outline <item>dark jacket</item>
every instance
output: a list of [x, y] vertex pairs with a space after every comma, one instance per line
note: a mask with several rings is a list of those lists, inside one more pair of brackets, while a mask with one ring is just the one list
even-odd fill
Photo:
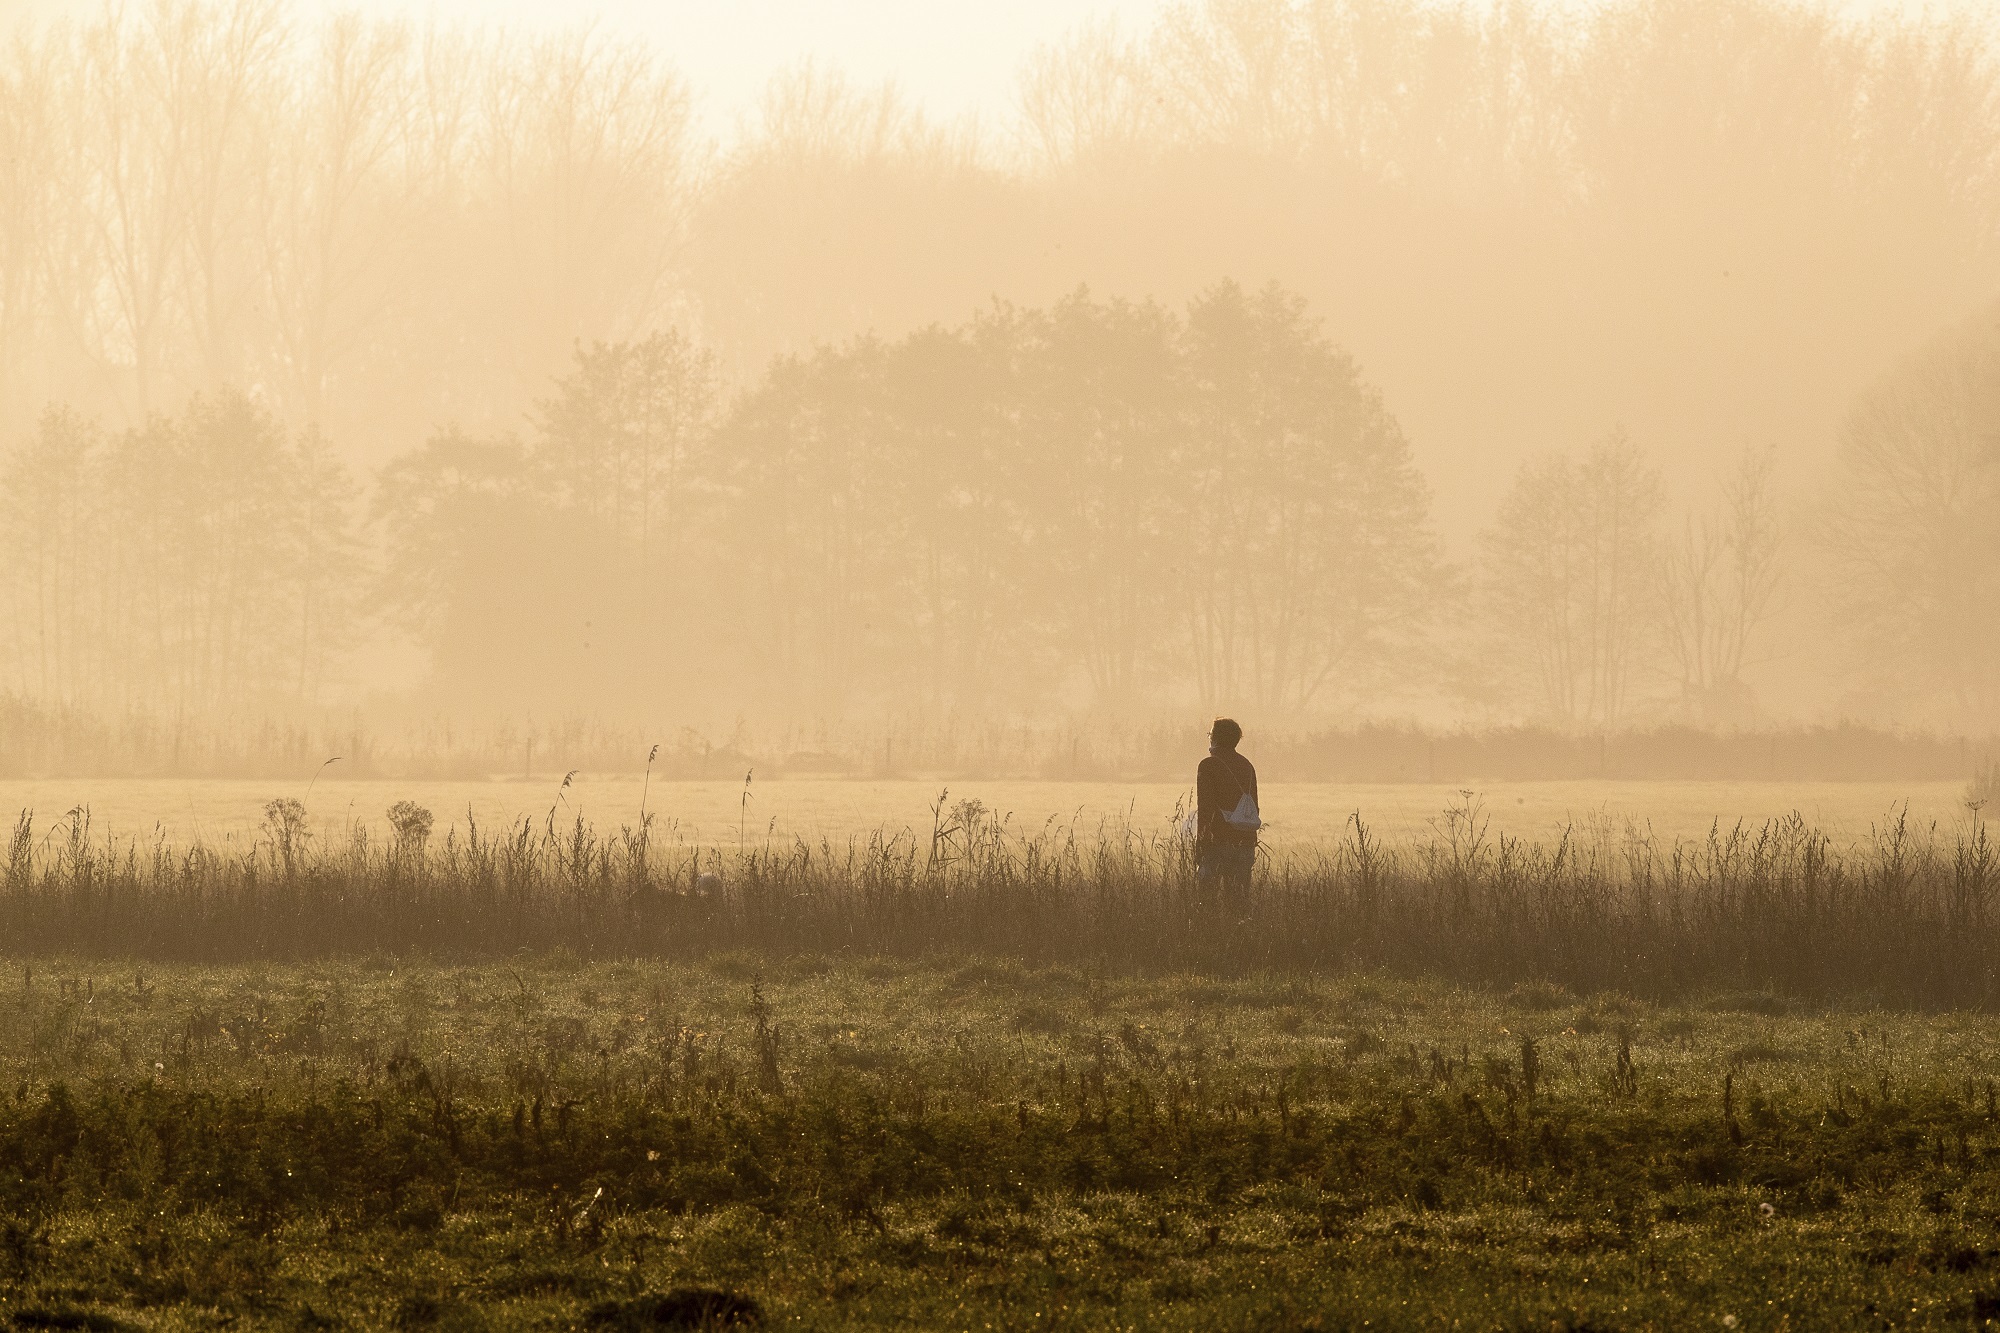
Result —
[[1197, 842], [1239, 843], [1256, 845], [1257, 831], [1235, 829], [1222, 816], [1234, 810], [1244, 793], [1258, 800], [1256, 769], [1248, 759], [1232, 750], [1203, 758], [1197, 769]]

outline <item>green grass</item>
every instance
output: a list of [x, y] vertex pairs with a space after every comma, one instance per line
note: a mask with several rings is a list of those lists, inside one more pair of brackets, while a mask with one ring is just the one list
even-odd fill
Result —
[[33, 958], [7, 964], [0, 1000], [0, 1313], [18, 1326], [532, 1328], [616, 1325], [617, 1302], [696, 1285], [744, 1294], [782, 1327], [1691, 1329], [1967, 1326], [2000, 1310], [2000, 1019], [1799, 1004], [1764, 990], [1691, 992], [1672, 1006], [1537, 983], [1487, 990], [1374, 975], [1179, 975], [964, 959], [722, 954], [698, 962], [584, 961], [560, 951], [462, 967], [402, 958], [212, 967]]

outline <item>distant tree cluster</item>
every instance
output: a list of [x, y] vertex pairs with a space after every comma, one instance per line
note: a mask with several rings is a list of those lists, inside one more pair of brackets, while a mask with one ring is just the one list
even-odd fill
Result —
[[[711, 545], [728, 535], [722, 512], [730, 482], [716, 446], [719, 394], [712, 357], [676, 333], [577, 351], [574, 371], [536, 411], [531, 438], [476, 439], [449, 429], [387, 465], [379, 475], [372, 514], [382, 545], [382, 606], [430, 655], [432, 674], [462, 705], [622, 711], [668, 691], [685, 700], [704, 672], [721, 668], [737, 614], [720, 584], [731, 562]], [[703, 691], [702, 703], [735, 699], [734, 675]]]
[[726, 692], [807, 715], [836, 716], [858, 705], [1029, 712], [1082, 703], [1130, 713], [1169, 697], [1298, 711], [1379, 685], [1426, 636], [1443, 582], [1424, 490], [1400, 426], [1292, 295], [1219, 285], [1179, 316], [1160, 307], [1073, 296], [1042, 312], [997, 307], [955, 327], [934, 327], [894, 342], [866, 338], [779, 362], [719, 414], [710, 361], [675, 337], [586, 351], [539, 416], [529, 445], [442, 436], [385, 471], [380, 496], [392, 587], [448, 678], [500, 698], [640, 700], [666, 679], [730, 673]]
[[[1847, 674], [1855, 699], [1891, 716], [1971, 729], [2000, 726], [2000, 721], [2000, 386], [2000, 306], [1938, 336], [1866, 387], [1849, 407], [1823, 492], [1795, 506], [1794, 532], [1785, 533], [1768, 453], [1746, 453], [1708, 504], [1667, 523], [1658, 467], [1619, 435], [1591, 449], [1581, 460], [1560, 454], [1527, 464], [1502, 499], [1495, 523], [1482, 537], [1483, 599], [1502, 646], [1484, 679], [1537, 719], [1572, 726], [1607, 726], [1659, 708], [1664, 697], [1698, 720], [1740, 723], [1761, 711], [1745, 677], [1758, 662], [1809, 659]], [[1797, 640], [1781, 644], [1776, 636], [1787, 604]]]
[[1745, 455], [1712, 511], [1684, 515], [1678, 533], [1663, 523], [1666, 511], [1658, 468], [1620, 434], [1582, 455], [1553, 454], [1527, 463], [1503, 497], [1494, 525], [1482, 535], [1477, 596], [1493, 650], [1471, 679], [1537, 720], [1568, 727], [1608, 728], [1671, 708], [1694, 721], [1740, 724], [1755, 721], [1760, 709], [1744, 678], [1746, 669], [1778, 652], [1769, 634], [1779, 578], [1780, 527], [1770, 483], [1768, 456]]
[[100, 708], [143, 707], [171, 716], [203, 717], [242, 703], [317, 700], [355, 642], [366, 562], [356, 525], [358, 488], [317, 432], [288, 433], [270, 413], [238, 393], [193, 398], [179, 415], [154, 417], [142, 428], [112, 434], [70, 412], [53, 409], [0, 466], [0, 553], [8, 573], [1, 590], [10, 687], [30, 697]]
[[1944, 334], [1865, 391], [1852, 408], [1839, 439], [1839, 483], [1830, 496], [1823, 540], [1829, 559], [1827, 598], [1836, 642], [1857, 663], [1872, 693], [1911, 710], [2000, 722], [2000, 307]]
[[57, 409], [0, 463], [6, 684], [30, 698], [193, 715], [253, 699], [275, 706], [324, 703], [355, 647], [387, 624], [427, 649], [432, 690], [454, 707], [641, 713], [661, 707], [828, 719], [881, 710], [1025, 717], [1072, 709], [1139, 717], [1164, 707], [1251, 707], [1269, 718], [1441, 700], [1584, 731], [1671, 717], [1740, 724], [1760, 715], [1749, 669], [1782, 653], [1777, 616], [1788, 603], [1935, 717], [1974, 725], [1996, 715], [1991, 607], [2000, 593], [2000, 326], [1989, 317], [1948, 335], [1859, 398], [1843, 440], [1843, 474], [1826, 503], [1782, 519], [1767, 453], [1746, 453], [1704, 501], [1671, 516], [1657, 463], [1623, 436], [1530, 460], [1505, 490], [1469, 564], [1454, 565], [1436, 542], [1426, 487], [1396, 417], [1292, 294], [1223, 282], [1181, 312], [1076, 293], [1041, 311], [1001, 306], [893, 341], [869, 337], [774, 361], [761, 381], [727, 396], [713, 354], [678, 332], [580, 350], [520, 439], [443, 430], [378, 471], [369, 500], [317, 431], [288, 432], [253, 399], [226, 392], [120, 433]]

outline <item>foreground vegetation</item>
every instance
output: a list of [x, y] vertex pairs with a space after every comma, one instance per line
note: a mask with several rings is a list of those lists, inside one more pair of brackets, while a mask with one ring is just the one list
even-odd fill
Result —
[[395, 806], [390, 839], [316, 840], [296, 803], [277, 802], [249, 848], [140, 846], [94, 835], [81, 813], [50, 829], [17, 825], [0, 890], [0, 1317], [19, 1327], [652, 1327], [722, 1317], [807, 1327], [1582, 1328], [1954, 1327], [2000, 1315], [2000, 1045], [1992, 895], [2000, 874], [1984, 825], [1916, 830], [1899, 823], [1846, 847], [1794, 820], [1686, 844], [1597, 831], [1543, 846], [1490, 837], [1475, 805], [1450, 811], [1429, 841], [1383, 847], [1357, 820], [1343, 845], [1266, 865], [1246, 896], [1201, 892], [1178, 838], [1015, 831], [975, 802], [940, 808], [929, 836], [753, 849], [729, 858], [668, 845], [648, 823], [607, 836], [555, 819], [433, 839], [427, 810]]
[[699, 959], [720, 950], [749, 949], [773, 956], [830, 950], [912, 958], [975, 953], [1095, 967], [1237, 975], [1261, 969], [1325, 973], [1366, 969], [1495, 985], [1548, 980], [1584, 994], [1610, 988], [1660, 1002], [1719, 987], [1989, 1010], [2000, 1006], [2000, 853], [1977, 814], [1949, 828], [1893, 820], [1858, 842], [1841, 842], [1796, 816], [1683, 841], [1600, 825], [1538, 844], [1492, 834], [1475, 801], [1448, 810], [1424, 839], [1385, 844], [1357, 816], [1340, 842], [1261, 860], [1255, 891], [1223, 903], [1194, 884], [1189, 843], [1176, 835], [1050, 826], [1022, 832], [974, 800], [939, 806], [927, 834], [881, 832], [841, 844], [749, 840], [728, 855], [671, 842], [646, 818], [609, 834], [549, 817], [432, 838], [432, 813], [405, 801], [391, 808], [386, 840], [355, 824], [345, 841], [314, 837], [300, 802], [271, 801], [262, 837], [230, 846], [142, 844], [94, 832], [84, 811], [43, 830], [23, 814], [0, 862], [0, 937], [13, 952], [192, 962], [284, 961], [388, 951], [467, 961], [566, 946], [582, 957]]
[[2000, 1022], [1794, 1004], [1766, 992], [1717, 992], [1671, 1007], [1535, 983], [1497, 991], [1369, 977], [1141, 975], [985, 961], [719, 955], [699, 964], [585, 961], [559, 950], [511, 963], [459, 966], [377, 956], [341, 963], [162, 968], [43, 958], [11, 963], [0, 1019], [0, 1310], [19, 1327], [631, 1327], [691, 1309], [658, 1298], [699, 1288], [797, 1327], [1596, 1328], [1964, 1327], [2000, 1311], [2000, 1129], [1994, 1097]]

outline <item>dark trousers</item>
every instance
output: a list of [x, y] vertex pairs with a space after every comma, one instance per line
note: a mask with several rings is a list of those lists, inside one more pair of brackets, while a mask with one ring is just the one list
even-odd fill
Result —
[[1219, 888], [1225, 896], [1234, 899], [1242, 897], [1249, 890], [1256, 852], [1256, 843], [1213, 840], [1199, 843], [1196, 849], [1196, 878], [1198, 886], [1211, 891]]

